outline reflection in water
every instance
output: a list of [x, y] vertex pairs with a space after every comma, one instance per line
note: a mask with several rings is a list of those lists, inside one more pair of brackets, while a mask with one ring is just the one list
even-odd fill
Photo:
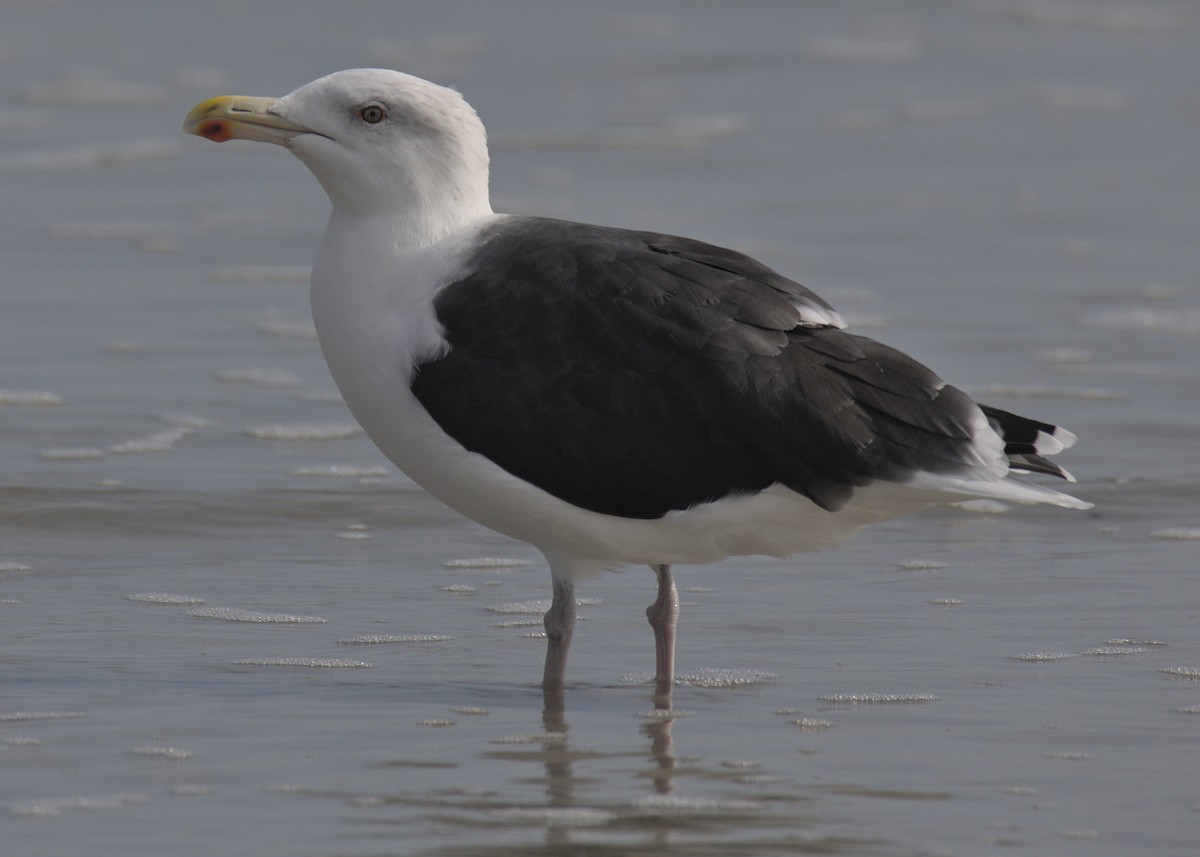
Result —
[[[473, 803], [477, 810], [472, 821], [460, 819], [464, 826], [486, 828], [494, 833], [489, 844], [465, 845], [448, 852], [437, 848], [428, 854], [488, 857], [518, 853], [545, 856], [570, 854], [601, 855], [736, 855], [868, 853], [872, 842], [815, 836], [805, 831], [813, 822], [797, 813], [796, 805], [807, 798], [776, 793], [750, 799], [737, 784], [738, 774], [725, 767], [697, 759], [681, 770], [675, 753], [673, 727], [681, 713], [672, 709], [670, 694], [655, 694], [655, 706], [639, 729], [639, 749], [634, 752], [601, 752], [572, 748], [563, 691], [543, 691], [542, 734], [527, 736], [529, 745], [541, 744], [540, 750], [487, 750], [475, 763], [497, 760], [540, 763], [545, 771], [543, 805], [493, 796]], [[625, 774], [635, 784], [622, 795], [596, 795], [599, 781], [589, 763], [617, 761], [626, 758], [637, 759]], [[541, 843], [527, 841], [516, 845], [509, 835], [514, 829], [542, 827]], [[519, 784], [529, 782], [523, 774], [506, 776], [505, 796], [517, 793]], [[701, 796], [682, 796], [678, 779], [685, 774]], [[648, 738], [652, 772], [646, 775], [644, 738]], [[638, 784], [648, 777], [653, 785], [649, 794]], [[447, 805], [436, 813], [444, 821]], [[711, 783], [720, 790], [714, 797]]]

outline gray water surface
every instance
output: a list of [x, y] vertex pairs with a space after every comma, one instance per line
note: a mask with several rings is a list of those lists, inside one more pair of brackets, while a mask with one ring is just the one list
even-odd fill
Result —
[[[0, 786], [0, 838], [4, 855], [754, 855], [820, 853], [912, 855], [1193, 855], [1200, 832], [1200, 373], [1200, 169], [1200, 18], [1193, 3], [1054, 0], [500, 3], [61, 1], [0, 3]], [[586, 582], [563, 711], [545, 708], [539, 687], [549, 575], [536, 552], [458, 518], [395, 471], [355, 427], [329, 380], [308, 318], [306, 276], [328, 208], [305, 169], [276, 147], [207, 143], [178, 133], [190, 105], [216, 93], [281, 94], [333, 69], [392, 66], [461, 88], [491, 130], [496, 209], [681, 233], [747, 250], [826, 296], [855, 326], [908, 351], [987, 402], [1070, 426], [1082, 440], [1065, 458], [1093, 512], [997, 507], [941, 509], [874, 528], [836, 550], [782, 561], [751, 559], [677, 570], [684, 603], [673, 717], [653, 710], [647, 569]]]

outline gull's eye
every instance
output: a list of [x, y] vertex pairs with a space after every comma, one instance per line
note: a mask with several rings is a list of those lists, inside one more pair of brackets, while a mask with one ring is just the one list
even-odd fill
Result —
[[387, 118], [387, 112], [383, 105], [372, 102], [358, 109], [357, 113], [357, 117], [368, 124], [378, 124]]

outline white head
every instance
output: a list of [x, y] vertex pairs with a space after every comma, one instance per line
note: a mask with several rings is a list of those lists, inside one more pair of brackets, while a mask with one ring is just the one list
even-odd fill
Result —
[[277, 143], [290, 149], [317, 176], [336, 209], [351, 216], [391, 215], [407, 222], [418, 233], [435, 238], [491, 212], [488, 196], [488, 155], [485, 129], [472, 107], [455, 91], [403, 73], [375, 68], [340, 71], [312, 82], [279, 99], [224, 95], [198, 104], [185, 119], [184, 130], [219, 142], [237, 138]]

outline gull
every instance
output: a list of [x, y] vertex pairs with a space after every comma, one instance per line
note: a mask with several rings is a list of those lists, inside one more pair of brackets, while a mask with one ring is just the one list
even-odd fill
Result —
[[1086, 510], [1091, 504], [1012, 475], [1037, 473], [1075, 480], [1047, 457], [1072, 445], [1076, 436], [1063, 428], [979, 404], [911, 357], [850, 330], [828, 301], [744, 254], [689, 238], [493, 211], [489, 198], [489, 155], [484, 125], [459, 92], [395, 70], [355, 69], [324, 76], [280, 98], [223, 96], [203, 101], [188, 114], [184, 130], [217, 142], [239, 139], [281, 144], [310, 168], [333, 206], [311, 273], [311, 307], [324, 358], [349, 409], [378, 448], [415, 482], [467, 518], [538, 548], [551, 570], [553, 599], [544, 619], [547, 641], [542, 688], [561, 693], [574, 625], [576, 582], [602, 570], [640, 563], [656, 572], [658, 595], [646, 612], [655, 637], [656, 689], [671, 694], [679, 601], [671, 566], [748, 555], [786, 556], [831, 546], [864, 526], [937, 504], [977, 497]]

